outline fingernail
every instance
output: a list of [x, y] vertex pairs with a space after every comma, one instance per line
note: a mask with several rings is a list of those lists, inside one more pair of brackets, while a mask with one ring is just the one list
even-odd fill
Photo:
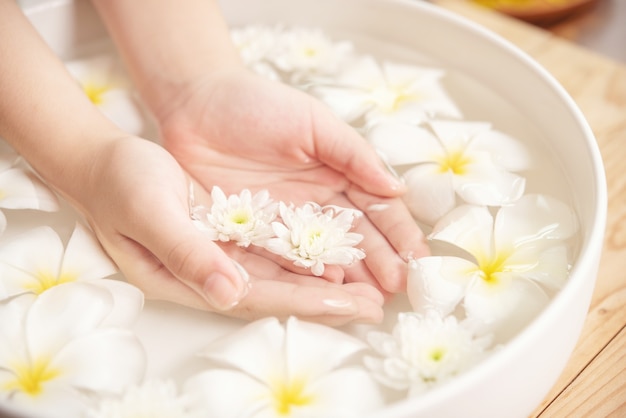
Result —
[[397, 189], [405, 185], [404, 180], [395, 170], [389, 163], [386, 154], [380, 150], [376, 148], [376, 153], [377, 153], [383, 165], [391, 176], [392, 186], [393, 189]]
[[358, 312], [358, 308], [354, 302], [350, 299], [323, 299], [322, 303], [331, 309], [327, 312], [330, 314], [336, 314], [343, 315], [354, 314]]
[[232, 260], [239, 273], [239, 277], [230, 278], [219, 272], [212, 273], [206, 280], [203, 287], [204, 296], [213, 307], [222, 311], [226, 311], [237, 305], [246, 295], [249, 289], [249, 275], [245, 269], [238, 263]]

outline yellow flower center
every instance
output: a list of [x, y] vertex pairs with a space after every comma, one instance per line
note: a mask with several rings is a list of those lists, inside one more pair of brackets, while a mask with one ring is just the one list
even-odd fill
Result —
[[311, 404], [313, 400], [313, 396], [309, 394], [305, 394], [305, 381], [301, 379], [299, 379], [289, 382], [279, 382], [272, 390], [275, 409], [279, 415], [287, 416], [290, 415], [294, 406], [299, 407]]
[[453, 152], [449, 152], [445, 155], [441, 157], [436, 160], [439, 165], [439, 171], [442, 173], [451, 172], [455, 175], [462, 175], [466, 174], [467, 165], [471, 163], [471, 159], [462, 152], [464, 151], [455, 151]]
[[507, 271], [506, 262], [509, 256], [507, 253], [501, 252], [494, 257], [490, 258], [485, 257], [478, 259], [478, 270], [480, 271], [480, 275], [484, 282], [490, 285], [497, 285], [499, 282], [497, 275], [497, 273], [501, 273]]
[[430, 359], [435, 362], [437, 362], [441, 361], [444, 357], [446, 353], [445, 349], [441, 347], [436, 347], [429, 353], [430, 355]]
[[312, 47], [308, 47], [304, 49], [304, 55], [308, 57], [313, 57], [317, 55], [318, 53], [316, 49]]
[[236, 224], [242, 225], [247, 223], [249, 222], [251, 217], [248, 211], [242, 210], [240, 210], [242, 209], [231, 212], [230, 217], [230, 221]]
[[61, 374], [59, 370], [51, 368], [49, 359], [45, 358], [39, 358], [31, 363], [26, 362], [14, 365], [11, 369], [15, 374], [15, 379], [6, 383], [3, 389], [10, 391], [18, 390], [31, 396], [38, 396], [43, 390], [43, 384], [55, 378]]
[[102, 104], [104, 100], [103, 95], [109, 90], [109, 86], [92, 83], [87, 83], [83, 85], [83, 89], [85, 93], [89, 99], [93, 104], [98, 105]]
[[54, 274], [48, 271], [40, 271], [35, 275], [35, 280], [31, 283], [26, 285], [25, 288], [35, 293], [36, 294], [40, 294], [49, 289], [57, 285], [61, 284], [75, 281], [77, 277], [75, 274], [67, 273], [59, 275]]

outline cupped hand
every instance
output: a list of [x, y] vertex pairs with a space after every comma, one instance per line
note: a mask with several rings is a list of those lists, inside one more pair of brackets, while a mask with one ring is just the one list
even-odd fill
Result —
[[[130, 282], [143, 290], [148, 298], [167, 300], [196, 308], [213, 311], [250, 320], [266, 316], [286, 317], [290, 315], [333, 325], [343, 324], [352, 321], [377, 322], [382, 319], [383, 296], [370, 286], [360, 284], [342, 285], [289, 272], [271, 261], [230, 245], [218, 246], [195, 227], [190, 218], [189, 197], [189, 178], [171, 155], [161, 147], [149, 141], [133, 137], [125, 137], [110, 142], [100, 148], [87, 176], [80, 182], [85, 185], [77, 199], [78, 206], [86, 216], [103, 246]], [[249, 275], [240, 265], [245, 265], [251, 270]]]
[[361, 244], [366, 253], [365, 259], [346, 269], [344, 282], [361, 282], [370, 284], [385, 292], [404, 292], [406, 283], [406, 258], [424, 256], [429, 252], [422, 233], [399, 197], [404, 191], [404, 185], [388, 170], [372, 147], [351, 127], [338, 119], [321, 103], [305, 93], [280, 83], [264, 79], [241, 68], [236, 67], [216, 71], [180, 90], [174, 98], [155, 112], [160, 125], [164, 145], [191, 176], [207, 190], [217, 185], [227, 193], [238, 193], [244, 189], [256, 190], [267, 189], [274, 199], [299, 204], [310, 200], [321, 205], [334, 205], [361, 210], [365, 215], [356, 226], [356, 231], [365, 236]]

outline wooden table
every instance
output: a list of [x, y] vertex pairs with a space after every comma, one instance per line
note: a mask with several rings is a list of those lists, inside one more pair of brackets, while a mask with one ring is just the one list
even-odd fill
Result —
[[459, 0], [432, 0], [431, 2], [460, 14], [496, 32], [514, 43], [534, 58], [556, 77], [577, 103], [586, 117], [596, 136], [605, 165], [608, 187], [608, 223], [598, 278], [589, 313], [579, 342], [566, 368], [548, 396], [531, 417], [626, 417], [626, 66], [564, 40], [547, 31]]

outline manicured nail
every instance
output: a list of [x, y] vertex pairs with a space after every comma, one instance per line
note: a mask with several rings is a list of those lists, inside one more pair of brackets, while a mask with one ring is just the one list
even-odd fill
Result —
[[212, 273], [206, 280], [203, 288], [204, 296], [212, 306], [219, 310], [224, 311], [231, 309], [239, 303], [246, 295], [249, 289], [249, 274], [240, 264], [233, 261], [239, 273], [239, 277], [230, 278], [219, 272]]
[[380, 150], [376, 148], [376, 153], [377, 153], [383, 165], [391, 176], [392, 188], [397, 189], [405, 185], [404, 180], [395, 170], [389, 163], [386, 154]]
[[323, 299], [322, 303], [328, 307], [331, 308], [328, 313], [330, 314], [345, 315], [350, 315], [354, 314], [358, 312], [358, 308], [354, 302], [350, 299]]

